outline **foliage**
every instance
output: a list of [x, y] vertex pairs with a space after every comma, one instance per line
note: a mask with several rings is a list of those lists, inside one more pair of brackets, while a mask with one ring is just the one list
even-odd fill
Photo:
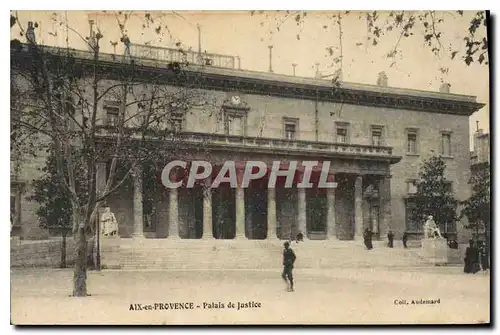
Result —
[[[401, 40], [419, 35], [423, 42], [438, 58], [443, 54], [451, 59], [455, 59], [458, 54], [462, 60], [467, 65], [474, 63], [488, 65], [488, 43], [485, 29], [480, 29], [487, 26], [488, 15], [485, 11], [469, 12], [459, 10], [454, 12], [448, 11], [423, 11], [357, 12], [343, 11], [328, 16], [328, 20], [332, 21], [334, 27], [338, 26], [340, 35], [342, 35], [342, 17], [355, 16], [366, 25], [366, 41], [353, 41], [358, 46], [377, 46], [382, 38], [386, 35], [397, 32], [397, 39], [393, 48], [387, 52], [387, 57], [393, 60], [392, 67], [395, 63], [396, 56], [401, 54], [399, 47]], [[288, 10], [275, 12], [261, 11], [251, 11], [250, 15], [264, 16], [260, 26], [264, 27], [264, 21], [270, 22], [274, 19], [274, 26], [269, 31], [270, 35], [279, 32], [285, 22], [292, 19], [299, 30], [297, 37], [300, 41], [300, 35], [307, 21], [308, 11], [292, 11]], [[444, 41], [447, 36], [444, 26], [455, 20], [461, 24], [463, 16], [467, 17], [468, 22], [463, 28], [462, 45], [447, 44]], [[333, 57], [333, 63], [340, 63], [343, 55], [341, 51], [342, 45], [338, 47], [328, 46], [326, 48], [328, 55]], [[322, 27], [325, 31], [330, 29], [330, 23], [326, 22]]]
[[458, 221], [457, 210], [458, 202], [453, 195], [451, 184], [444, 176], [446, 167], [444, 160], [439, 156], [432, 156], [423, 162], [419, 175], [420, 179], [417, 183], [417, 191], [413, 198], [415, 209], [413, 213], [413, 219], [419, 223], [426, 221], [428, 215], [432, 215], [435, 221], [438, 225], [443, 226], [447, 223], [450, 224]]
[[469, 222], [466, 228], [477, 232], [484, 229], [487, 233], [489, 230], [491, 219], [491, 205], [490, 200], [491, 196], [490, 167], [489, 163], [482, 163], [472, 167], [472, 174], [469, 183], [472, 187], [472, 194], [469, 199], [462, 202], [463, 208], [461, 211], [461, 216], [466, 216]]
[[[33, 180], [33, 194], [28, 197], [28, 200], [35, 201], [41, 205], [36, 212], [39, 220], [39, 224], [42, 229], [53, 229], [65, 231], [71, 231], [73, 222], [72, 217], [73, 211], [69, 192], [60, 181], [57, 176], [56, 169], [56, 158], [53, 147], [48, 150], [49, 154], [47, 158], [46, 165], [38, 169], [43, 173], [39, 179]], [[77, 177], [78, 193], [82, 202], [85, 198], [86, 194], [84, 179], [85, 172], [82, 166], [78, 166], [76, 173]], [[69, 174], [65, 170], [65, 178]]]

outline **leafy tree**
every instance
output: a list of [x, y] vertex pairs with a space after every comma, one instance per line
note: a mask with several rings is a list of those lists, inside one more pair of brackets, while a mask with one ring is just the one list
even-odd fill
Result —
[[[61, 261], [60, 265], [62, 268], [66, 267], [66, 236], [71, 233], [73, 221], [72, 217], [73, 211], [69, 192], [61, 183], [57, 175], [56, 157], [53, 148], [48, 148], [49, 154], [46, 165], [39, 169], [43, 174], [39, 179], [33, 180], [33, 194], [28, 197], [28, 200], [35, 201], [41, 205], [36, 212], [39, 222], [40, 228], [48, 230], [54, 233], [60, 233], [62, 237], [61, 254]], [[78, 167], [77, 174], [78, 195], [83, 198], [87, 192], [83, 189], [86, 185], [83, 182], [84, 171], [82, 167]], [[65, 177], [67, 178], [68, 174], [65, 170]]]
[[413, 198], [415, 206], [412, 216], [415, 221], [421, 224], [426, 220], [429, 215], [432, 215], [436, 223], [440, 226], [440, 230], [443, 231], [446, 224], [450, 225], [458, 221], [457, 210], [458, 202], [455, 198], [452, 191], [451, 184], [444, 176], [446, 167], [444, 160], [439, 156], [432, 156], [423, 162], [419, 175], [420, 179], [417, 183], [417, 191]]
[[469, 223], [465, 228], [472, 230], [477, 235], [484, 231], [486, 247], [487, 252], [489, 252], [489, 239], [491, 223], [491, 195], [490, 166], [488, 162], [476, 164], [472, 168], [472, 174], [469, 183], [472, 187], [472, 194], [469, 199], [465, 200], [462, 204], [464, 206], [461, 211], [461, 216], [467, 217]]

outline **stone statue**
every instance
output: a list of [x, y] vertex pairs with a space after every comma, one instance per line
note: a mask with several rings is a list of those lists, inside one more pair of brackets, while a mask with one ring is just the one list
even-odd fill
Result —
[[36, 44], [35, 31], [35, 29], [33, 23], [32, 21], [28, 22], [28, 26], [26, 31], [26, 35], [27, 43], [30, 44]]
[[101, 217], [101, 231], [104, 236], [116, 236], [118, 233], [118, 224], [114, 214], [111, 212], [110, 207], [105, 207], [104, 212]]
[[434, 220], [432, 215], [430, 215], [424, 225], [424, 238], [428, 239], [433, 238], [443, 238], [438, 227], [437, 226]]

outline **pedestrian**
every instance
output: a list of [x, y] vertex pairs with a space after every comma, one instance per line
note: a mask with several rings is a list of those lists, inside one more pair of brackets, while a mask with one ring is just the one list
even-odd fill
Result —
[[388, 234], [388, 246], [389, 248], [393, 248], [394, 236], [393, 232], [390, 230]]
[[364, 233], [363, 235], [364, 239], [364, 243], [367, 249], [369, 250], [373, 249], [372, 238], [372, 233], [370, 228], [366, 228]]
[[407, 248], [408, 235], [406, 231], [403, 233], [402, 240], [404, 248]]
[[488, 268], [489, 270], [488, 254], [486, 249], [486, 245], [482, 240], [479, 245], [479, 252], [481, 263], [481, 267], [483, 271], [486, 271]]
[[476, 273], [480, 270], [479, 259], [479, 252], [475, 245], [474, 241], [473, 240], [469, 240], [469, 245], [466, 250], [465, 254], [464, 263], [464, 272], [467, 273], [471, 273], [475, 274]]
[[296, 260], [296, 256], [294, 252], [290, 247], [290, 243], [288, 241], [284, 243], [283, 260], [283, 270], [282, 277], [285, 282], [287, 285], [286, 291], [290, 292], [294, 292], [294, 287], [293, 276], [292, 272], [295, 260]]
[[303, 242], [303, 235], [300, 231], [296, 236], [296, 243]]

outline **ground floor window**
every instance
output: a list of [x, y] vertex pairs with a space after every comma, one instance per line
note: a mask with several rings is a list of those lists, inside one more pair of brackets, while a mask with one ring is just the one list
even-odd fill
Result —
[[406, 228], [407, 232], [414, 233], [421, 232], [422, 230], [421, 224], [417, 219], [415, 213], [416, 209], [416, 205], [413, 199], [406, 199], [405, 204]]

